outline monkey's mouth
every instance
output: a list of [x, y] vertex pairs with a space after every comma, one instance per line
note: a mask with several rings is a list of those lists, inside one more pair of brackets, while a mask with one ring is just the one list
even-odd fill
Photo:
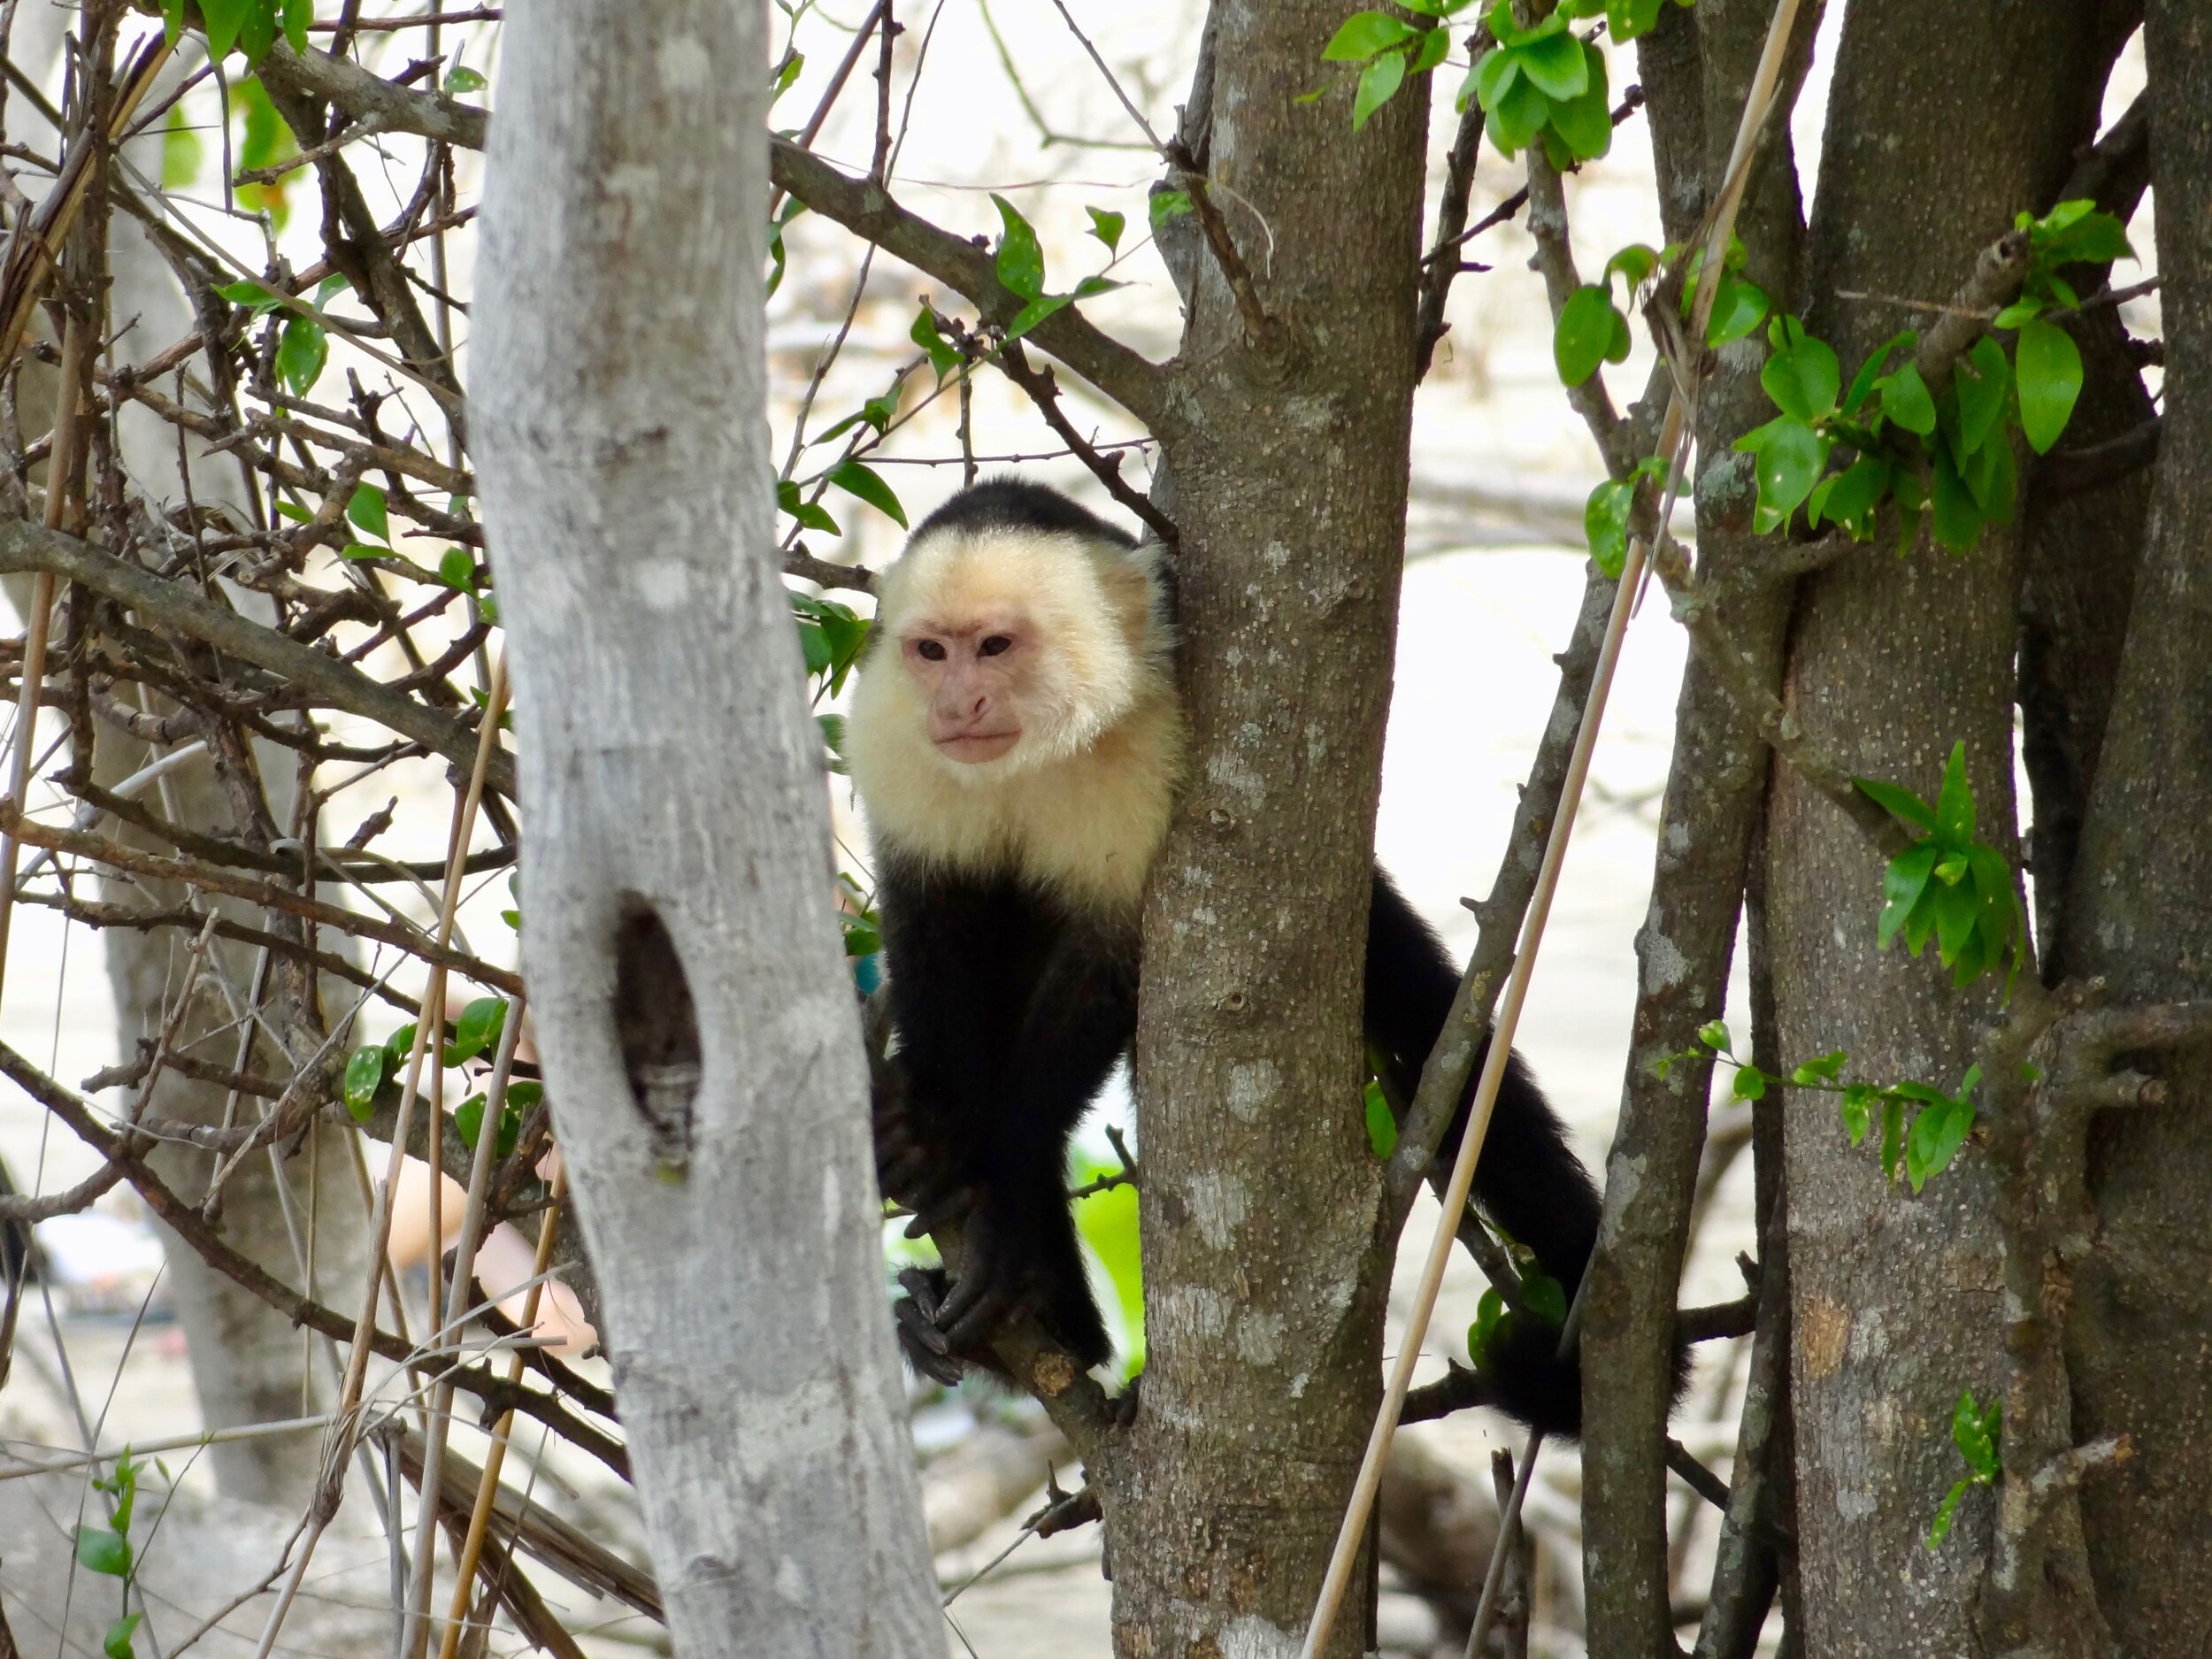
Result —
[[978, 764], [1001, 758], [1012, 749], [1021, 736], [1019, 727], [1001, 732], [986, 733], [968, 732], [936, 738], [934, 741], [941, 752], [952, 760], [966, 764]]

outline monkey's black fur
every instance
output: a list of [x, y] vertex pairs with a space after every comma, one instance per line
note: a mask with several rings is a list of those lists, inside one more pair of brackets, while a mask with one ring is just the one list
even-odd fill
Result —
[[[879, 848], [879, 898], [897, 1054], [877, 1087], [878, 1157], [885, 1191], [914, 1205], [918, 1231], [955, 1216], [965, 1217], [964, 1261], [956, 1282], [940, 1272], [907, 1281], [918, 1295], [899, 1308], [901, 1336], [918, 1369], [949, 1382], [959, 1376], [958, 1358], [988, 1365], [987, 1336], [1003, 1317], [1026, 1312], [1086, 1366], [1105, 1360], [1111, 1346], [1088, 1286], [1064, 1189], [1068, 1138], [1135, 1033], [1141, 943], [1133, 918], [1101, 918], [1059, 901], [1021, 874], [957, 871]], [[1572, 1295], [1595, 1247], [1599, 1196], [1524, 1062], [1511, 1057], [1475, 1177], [1481, 1208]], [[1409, 1099], [1456, 994], [1459, 974], [1440, 942], [1378, 866], [1373, 875], [1364, 979], [1365, 1033], [1401, 1098]], [[1550, 1433], [1575, 1434], [1581, 1419], [1579, 1364], [1556, 1359], [1558, 1330], [1519, 1317], [1486, 1356], [1494, 1404]], [[1133, 541], [1051, 489], [997, 479], [963, 492], [923, 522], [914, 540], [945, 529], [1064, 532], [1133, 548]], [[1467, 1115], [1463, 1099], [1441, 1156], [1450, 1157]]]

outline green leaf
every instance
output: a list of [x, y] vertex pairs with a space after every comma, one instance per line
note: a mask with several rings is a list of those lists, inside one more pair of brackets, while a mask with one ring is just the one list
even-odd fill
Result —
[[1937, 413], [1932, 395], [1916, 365], [1909, 361], [1895, 373], [1880, 380], [1882, 413], [1895, 425], [1924, 438], [1933, 434], [1937, 425]]
[[1854, 416], [1873, 392], [1889, 356], [1901, 347], [1909, 348], [1916, 343], [1917, 336], [1913, 330], [1905, 330], [1893, 336], [1869, 355], [1861, 366], [1841, 403], [1840, 411], [1846, 417]]
[[1586, 505], [1585, 526], [1588, 549], [1599, 569], [1609, 578], [1617, 580], [1624, 566], [1627, 546], [1627, 532], [1633, 504], [1635, 487], [1632, 480], [1608, 480], [1594, 488]]
[[1334, 34], [1321, 54], [1325, 62], [1361, 62], [1411, 40], [1418, 31], [1401, 19], [1376, 10], [1354, 13]]
[[1562, 31], [1513, 49], [1523, 76], [1555, 103], [1565, 103], [1582, 96], [1590, 85], [1589, 68], [1580, 41], [1570, 32]]
[[1926, 1547], [1931, 1552], [1939, 1548], [1952, 1526], [1958, 1505], [1973, 1482], [1966, 1479], [1962, 1479], [1954, 1484], [1939, 1506], [1926, 1539]]
[[1878, 948], [1886, 950], [1899, 929], [1916, 906], [1930, 880], [1940, 850], [1932, 841], [1924, 841], [1904, 851], [1888, 862], [1884, 873], [1883, 889], [1886, 902], [1878, 925]]
[[1964, 552], [1972, 547], [1985, 521], [1982, 511], [1947, 453], [1938, 453], [1934, 464], [1934, 486], [1931, 499], [1933, 534], [1939, 544], [1955, 552]]
[[1092, 222], [1091, 234], [1105, 246], [1110, 254], [1118, 252], [1118, 242], [1125, 226], [1125, 217], [1121, 213], [1087, 206], [1086, 210]]
[[1150, 225], [1156, 238], [1164, 227], [1194, 211], [1194, 205], [1188, 192], [1178, 189], [1154, 189], [1148, 197], [1148, 211]]
[[[457, 1133], [470, 1149], [475, 1149], [488, 1105], [487, 1094], [476, 1094], [454, 1109], [453, 1122]], [[495, 1138], [493, 1151], [499, 1158], [511, 1156], [518, 1141], [521, 1125], [521, 1114], [511, 1086]]]
[[1553, 108], [1545, 95], [1524, 77], [1516, 76], [1503, 93], [1497, 105], [1487, 111], [1486, 133], [1502, 153], [1509, 157], [1525, 145], [1543, 126]]
[[2001, 349], [1995, 341], [1985, 335], [1978, 342], [1955, 375], [1959, 419], [1959, 456], [1966, 456], [1981, 448], [1997, 426], [2004, 410], [2011, 373]]
[[282, 303], [282, 297], [258, 281], [249, 280], [242, 280], [215, 288], [215, 294], [233, 303], [247, 306], [256, 317], [261, 316]]
[[283, 0], [283, 27], [288, 42], [295, 53], [304, 53], [308, 49], [309, 28], [313, 20], [314, 0]]
[[1569, 1311], [1568, 1300], [1560, 1281], [1532, 1265], [1523, 1273], [1520, 1304], [1529, 1313], [1554, 1327], [1563, 1326]]
[[135, 1659], [132, 1639], [143, 1617], [142, 1611], [134, 1611], [123, 1616], [111, 1625], [103, 1639], [103, 1652], [108, 1659]]
[[1879, 1091], [1871, 1084], [1857, 1083], [1845, 1087], [1839, 1104], [1844, 1123], [1851, 1145], [1855, 1148], [1862, 1143], [1870, 1125], [1872, 1110], [1878, 1098]]
[[1791, 1079], [1793, 1084], [1802, 1087], [1835, 1080], [1848, 1058], [1846, 1051], [1839, 1050], [1802, 1063], [1793, 1068]]
[[250, 12], [254, 9], [254, 0], [201, 0], [200, 8], [211, 60], [219, 63], [229, 52], [237, 40]]
[[281, 333], [274, 363], [276, 373], [296, 397], [303, 397], [312, 389], [327, 362], [327, 349], [325, 328], [305, 317], [295, 316], [288, 320]]
[[1762, 533], [1787, 522], [1790, 514], [1806, 499], [1825, 467], [1831, 441], [1801, 420], [1786, 414], [1762, 429], [1763, 436], [1756, 453], [1757, 518], [1765, 521]]
[[373, 1114], [375, 1095], [383, 1080], [388, 1054], [384, 1047], [364, 1047], [356, 1049], [349, 1057], [343, 1077], [342, 1094], [349, 1113], [358, 1121], [365, 1122]]
[[346, 509], [346, 518], [364, 532], [389, 546], [390, 539], [385, 493], [381, 488], [364, 482], [357, 486]]
[[1976, 890], [1970, 882], [1943, 879], [1939, 866], [1937, 879], [1930, 890], [1936, 925], [1939, 961], [1947, 967], [1957, 961], [1974, 931], [1980, 908]]
[[1716, 291], [1714, 310], [1709, 320], [1707, 336], [1709, 346], [1718, 347], [1748, 336], [1766, 317], [1771, 304], [1769, 296], [1755, 284], [1725, 276]]
[[925, 351], [940, 379], [956, 370], [960, 365], [960, 352], [944, 339], [937, 326], [934, 314], [926, 303], [918, 313], [910, 331], [910, 338]]
[[995, 258], [996, 275], [1003, 286], [1025, 300], [1035, 300], [1043, 293], [1044, 263], [1041, 244], [1032, 226], [1006, 198], [994, 192], [991, 198], [1001, 214], [1003, 230]]
[[1857, 788], [1894, 816], [1924, 832], [1932, 832], [1936, 826], [1936, 811], [1926, 801], [1910, 790], [1885, 781], [1865, 778], [1854, 778], [1854, 784]]
[[2078, 346], [2065, 329], [2048, 321], [2034, 320], [2021, 326], [2015, 351], [2022, 426], [2030, 443], [2039, 454], [2048, 452], [2069, 422], [2083, 384], [2083, 364]]
[[1770, 1079], [1767, 1074], [1755, 1065], [1745, 1064], [1738, 1068], [1732, 1083], [1732, 1098], [1755, 1102], [1764, 1097]]
[[1407, 59], [1403, 52], [1388, 51], [1371, 59], [1358, 75], [1353, 113], [1353, 128], [1357, 133], [1376, 111], [1399, 91], [1407, 73]]
[[1926, 1180], [1947, 1168], [1960, 1149], [1974, 1122], [1975, 1111], [1970, 1102], [1954, 1100], [1922, 1110], [1913, 1124], [1907, 1148], [1906, 1164], [1909, 1182], [1916, 1193], [1923, 1189]]
[[1445, 28], [1438, 27], [1425, 32], [1419, 44], [1411, 51], [1409, 73], [1417, 74], [1431, 72], [1448, 57], [1450, 46], [1450, 35]]
[[1476, 1320], [1471, 1325], [1468, 1335], [1468, 1349], [1471, 1361], [1479, 1369], [1485, 1364], [1486, 1353], [1493, 1339], [1508, 1317], [1502, 1298], [1494, 1286], [1485, 1289], [1479, 1300]]
[[1999, 1447], [2001, 1430], [2001, 1398], [1994, 1398], [1985, 1409], [1978, 1407], [1970, 1390], [1963, 1392], [1955, 1410], [1951, 1429], [1954, 1442], [1980, 1483], [1993, 1482], [2001, 1470]]
[[2017, 485], [2012, 445], [2001, 435], [1969, 455], [1959, 470], [1961, 477], [1985, 520], [2004, 523], [2012, 520], [2016, 503]]
[[1398, 1137], [1398, 1126], [1379, 1084], [1371, 1079], [1364, 1091], [1364, 1120], [1371, 1148], [1377, 1159], [1387, 1159], [1394, 1150]]
[[[486, 77], [477, 71], [457, 63], [449, 73], [444, 81], [444, 90], [450, 95], [462, 95], [483, 90], [488, 84]], [[803, 69], [803, 55], [794, 58], [793, 70]]]
[[1586, 71], [1587, 88], [1579, 96], [1563, 102], [1554, 100], [1550, 112], [1550, 128], [1563, 141], [1575, 161], [1599, 159], [1609, 151], [1613, 130], [1602, 58], [1593, 46], [1585, 49], [1589, 65]]
[[[462, 1050], [464, 1059], [487, 1051], [498, 1041], [508, 1007], [504, 998], [491, 996], [473, 1000], [465, 1007], [457, 1023], [457, 1041], [453, 1046]], [[447, 1064], [457, 1064], [449, 1058]]]
[[1809, 505], [1809, 520], [1816, 526], [1825, 518], [1827, 521], [1845, 526], [1857, 538], [1870, 534], [1873, 512], [1889, 489], [1893, 470], [1891, 462], [1879, 455], [1863, 455], [1847, 469], [1824, 480]]
[[1555, 363], [1563, 383], [1571, 387], [1584, 383], [1595, 373], [1613, 345], [1617, 321], [1619, 318], [1607, 287], [1586, 285], [1575, 290], [1562, 307], [1554, 338]]
[[441, 558], [437, 572], [438, 580], [444, 585], [456, 591], [465, 593], [472, 592], [476, 585], [476, 567], [474, 559], [466, 549], [458, 546], [447, 549]]
[[1010, 342], [1019, 339], [1040, 323], [1072, 302], [1073, 296], [1044, 296], [1026, 303], [1006, 329], [1005, 339]]
[[[180, 35], [183, 20], [183, 0], [162, 0], [162, 8], [165, 23], [165, 39], [167, 46], [173, 48]], [[173, 107], [172, 114], [173, 119], [178, 111]], [[165, 177], [165, 186], [169, 185], [169, 180]]]
[[1715, 1019], [1701, 1026], [1696, 1033], [1698, 1040], [1707, 1047], [1720, 1054], [1732, 1054], [1732, 1042], [1730, 1030], [1724, 1020]]
[[1947, 757], [1935, 810], [1937, 835], [1952, 847], [1962, 849], [1972, 843], [1976, 827], [1976, 810], [1965, 767], [1963, 741], [1958, 740]]
[[1609, 34], [1617, 42], [1632, 42], [1656, 26], [1661, 9], [1661, 0], [1605, 0], [1604, 7]]
[[1476, 62], [1469, 78], [1469, 83], [1481, 107], [1487, 112], [1494, 110], [1520, 74], [1519, 64], [1515, 54], [1502, 48], [1494, 47]]
[[239, 40], [241, 49], [249, 65], [257, 64], [265, 54], [274, 39], [277, 24], [276, 10], [278, 0], [252, 0], [241, 27]]
[[1793, 323], [1786, 334], [1791, 343], [1774, 351], [1762, 369], [1761, 383], [1779, 409], [1808, 424], [1834, 412], [1840, 389], [1839, 366], [1834, 351], [1825, 342], [1804, 333]]
[[132, 1564], [132, 1552], [127, 1537], [108, 1528], [81, 1525], [76, 1532], [76, 1555], [79, 1563], [90, 1572], [120, 1578], [129, 1577]]
[[1659, 264], [1659, 253], [1644, 243], [1631, 243], [1620, 250], [1607, 263], [1602, 275], [1609, 280], [1617, 273], [1624, 278], [1632, 291], [1642, 286], [1650, 277]]
[[828, 473], [828, 482], [882, 512], [903, 529], [909, 527], [908, 518], [894, 491], [877, 473], [857, 460], [848, 460], [841, 463]]

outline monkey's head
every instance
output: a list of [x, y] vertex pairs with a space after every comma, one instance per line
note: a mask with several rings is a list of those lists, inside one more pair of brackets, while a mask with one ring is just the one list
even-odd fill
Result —
[[1153, 549], [1134, 549], [1102, 524], [1045, 524], [940, 515], [918, 529], [902, 557], [879, 580], [874, 633], [854, 701], [847, 742], [864, 797], [871, 787], [864, 774], [889, 746], [910, 765], [918, 757], [966, 784], [983, 784], [1033, 771], [1085, 750], [1167, 683], [1164, 625], [1156, 616]]

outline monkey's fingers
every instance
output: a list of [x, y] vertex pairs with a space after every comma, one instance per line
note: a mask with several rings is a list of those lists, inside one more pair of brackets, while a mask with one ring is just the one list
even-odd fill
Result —
[[948, 1387], [956, 1386], [962, 1379], [960, 1363], [950, 1356], [949, 1340], [934, 1325], [916, 1300], [902, 1299], [894, 1306], [896, 1331], [904, 1354], [917, 1372]]
[[975, 1192], [968, 1183], [955, 1177], [941, 1176], [923, 1185], [910, 1204], [915, 1212], [903, 1234], [910, 1240], [918, 1240], [945, 1223], [965, 1217], [975, 1208]]
[[1004, 1288], [969, 1272], [955, 1284], [937, 1313], [937, 1327], [954, 1350], [985, 1346], [999, 1325], [1024, 1308], [1019, 1299]]

